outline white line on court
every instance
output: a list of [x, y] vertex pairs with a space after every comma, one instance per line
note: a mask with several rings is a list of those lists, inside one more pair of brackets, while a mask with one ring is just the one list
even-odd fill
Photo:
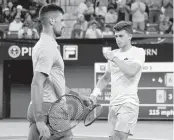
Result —
[[138, 87], [138, 89], [156, 89], [154, 90], [160, 89], [164, 89], [162, 90], [167, 89], [173, 89], [173, 87]]
[[[16, 139], [20, 140], [19, 139], [23, 140], [28, 137], [24, 136], [8, 136], [6, 137], [0, 137], [0, 140], [6, 140], [4, 139], [9, 140], [18, 140]], [[91, 138], [89, 137], [94, 138], [110, 138], [108, 136], [104, 136], [90, 135], [80, 135], [76, 134], [78, 135], [74, 135], [74, 138], [83, 138], [88, 137]], [[162, 139], [148, 138], [144, 138], [132, 137], [127, 138], [130, 140], [170, 140], [168, 139]]]
[[[170, 140], [168, 139], [162, 139], [148, 138], [144, 137], [144, 138], [133, 137], [129, 137], [129, 140]], [[80, 138], [88, 137], [101, 138], [110, 138], [108, 136], [104, 136], [92, 135], [77, 135], [79, 134], [73, 136], [78, 137], [82, 137]]]
[[[166, 107], [164, 106], [169, 107], [174, 107], [174, 104], [139, 104], [139, 106], [153, 106]], [[108, 104], [100, 104], [103, 106], [111, 106]]]

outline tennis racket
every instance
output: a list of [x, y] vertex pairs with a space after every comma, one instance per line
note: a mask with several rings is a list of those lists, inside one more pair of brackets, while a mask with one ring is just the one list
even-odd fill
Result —
[[92, 107], [88, 108], [88, 111], [84, 119], [84, 124], [85, 126], [89, 126], [90, 125], [98, 119], [103, 111], [103, 107], [99, 104], [94, 104]]
[[[91, 106], [87, 107], [86, 105], [87, 104], [83, 102], [83, 103], [85, 107], [84, 112], [83, 116], [84, 114], [84, 125], [87, 126], [91, 125], [91, 124], [97, 120], [100, 116], [103, 110], [103, 107], [99, 104], [94, 104]], [[67, 93], [72, 94], [76, 94], [74, 95], [78, 94], [74, 91], [66, 87], [66, 89]]]
[[53, 103], [48, 112], [48, 127], [49, 127], [51, 132], [54, 132], [54, 134], [57, 134], [71, 130], [73, 128], [78, 125], [81, 120], [83, 119], [84, 113], [84, 105], [80, 98], [77, 97], [77, 96], [69, 94], [64, 94], [66, 95], [61, 96], [58, 100]]

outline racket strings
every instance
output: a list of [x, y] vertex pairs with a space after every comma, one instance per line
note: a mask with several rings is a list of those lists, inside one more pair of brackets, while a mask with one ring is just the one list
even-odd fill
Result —
[[73, 96], [68, 96], [68, 98], [67, 96], [68, 100], [66, 100], [68, 107], [69, 113], [71, 116], [71, 120], [76, 120], [81, 119], [82, 116], [84, 111], [84, 107], [82, 103], [80, 102], [78, 98], [74, 98]]
[[49, 115], [49, 123], [52, 128], [53, 129], [58, 132], [61, 132], [66, 131], [72, 128], [79, 123], [79, 122], [82, 118], [84, 110], [84, 107], [82, 102], [76, 98], [72, 96], [66, 96], [62, 98], [61, 101], [59, 101], [55, 103], [54, 104], [50, 110]]
[[[69, 115], [65, 106], [61, 106], [63, 104], [57, 104], [59, 103], [55, 104], [52, 108], [52, 109], [49, 115], [49, 122], [52, 128], [57, 131], [60, 132], [58, 131], [63, 131], [67, 130], [70, 126], [70, 121], [69, 123], [70, 117], [70, 115]], [[64, 107], [64, 109], [62, 108]]]

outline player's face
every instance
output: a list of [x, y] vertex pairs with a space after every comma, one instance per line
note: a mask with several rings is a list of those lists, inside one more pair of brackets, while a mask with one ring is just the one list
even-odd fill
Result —
[[62, 35], [63, 30], [65, 26], [64, 25], [63, 18], [63, 14], [60, 13], [59, 12], [55, 18], [55, 21], [53, 26], [53, 30], [55, 34], [56, 37], [58, 37]]
[[129, 44], [131, 39], [131, 35], [129, 34], [124, 30], [117, 32], [115, 32], [115, 36], [116, 42], [119, 48], [123, 48]]

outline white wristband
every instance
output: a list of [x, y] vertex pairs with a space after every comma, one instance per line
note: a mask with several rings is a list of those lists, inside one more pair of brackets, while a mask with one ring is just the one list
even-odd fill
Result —
[[97, 97], [97, 96], [102, 94], [99, 88], [94, 88], [92, 95], [96, 97]]

